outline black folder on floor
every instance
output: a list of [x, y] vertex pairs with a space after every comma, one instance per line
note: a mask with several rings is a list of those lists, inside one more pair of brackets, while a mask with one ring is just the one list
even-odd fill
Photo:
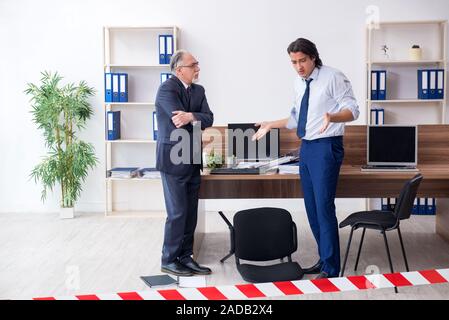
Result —
[[178, 283], [178, 280], [175, 279], [168, 275], [157, 275], [155, 276], [142, 276], [140, 277], [149, 287], [169, 285]]

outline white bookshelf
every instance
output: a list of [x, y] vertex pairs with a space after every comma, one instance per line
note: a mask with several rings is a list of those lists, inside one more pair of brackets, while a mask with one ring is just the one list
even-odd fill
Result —
[[[445, 88], [447, 83], [447, 20], [435, 20], [433, 21], [402, 21], [380, 22], [377, 29], [367, 24], [366, 33], [366, 68], [367, 72], [366, 83], [366, 123], [370, 125], [370, 109], [376, 107], [382, 107], [385, 111], [385, 124], [446, 124], [446, 116], [447, 100], [446, 89], [443, 99], [417, 99], [417, 70], [429, 68], [446, 70], [444, 80]], [[371, 70], [387, 70], [387, 100], [371, 100], [370, 90], [371, 86]], [[422, 59], [417, 61], [408, 59], [409, 49], [415, 44], [420, 46], [422, 50]], [[384, 57], [381, 50], [381, 45], [386, 45], [389, 49], [389, 58]]]
[[[384, 109], [385, 124], [402, 124], [407, 125], [430, 124], [446, 124], [447, 97], [446, 93], [447, 79], [447, 21], [441, 20], [431, 21], [402, 21], [380, 22], [377, 29], [367, 25], [366, 30], [366, 123], [371, 125], [371, 108], [379, 107]], [[444, 81], [445, 91], [443, 99], [418, 99], [418, 89], [417, 69], [445, 69]], [[387, 70], [387, 100], [371, 100], [371, 70]], [[417, 61], [409, 59], [409, 49], [414, 45], [419, 45], [422, 51], [422, 59]], [[379, 208], [379, 199], [366, 199], [366, 209]], [[385, 57], [380, 49], [383, 44], [389, 48], [389, 58]]]
[[[128, 102], [104, 102], [104, 111], [121, 111], [121, 140], [105, 140], [105, 156], [106, 172], [114, 167], [155, 167], [156, 142], [153, 138], [152, 116], [155, 109], [155, 96], [160, 83], [160, 73], [170, 73], [169, 64], [159, 64], [159, 42], [158, 35], [163, 34], [173, 34], [174, 52], [178, 47], [178, 41], [179, 29], [175, 26], [105, 26], [103, 30], [104, 61], [103, 66], [105, 72], [128, 73]], [[134, 216], [151, 215], [153, 211], [160, 211], [160, 207], [163, 207], [162, 186], [160, 179], [150, 179], [136, 178], [126, 179], [105, 177], [106, 188], [105, 193], [105, 216]], [[158, 203], [155, 210], [151, 205]], [[146, 181], [146, 184], [136, 183]]]

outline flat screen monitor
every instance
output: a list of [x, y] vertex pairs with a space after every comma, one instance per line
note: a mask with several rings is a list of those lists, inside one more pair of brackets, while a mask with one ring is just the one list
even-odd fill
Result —
[[367, 138], [367, 159], [368, 165], [417, 166], [417, 126], [384, 125], [377, 126], [373, 125], [368, 127]]
[[252, 136], [256, 133], [259, 128], [255, 126], [255, 123], [232, 123], [228, 125], [228, 156], [234, 156], [237, 161], [265, 161], [279, 158], [280, 152], [280, 144], [279, 129], [273, 129], [260, 140], [252, 141]]

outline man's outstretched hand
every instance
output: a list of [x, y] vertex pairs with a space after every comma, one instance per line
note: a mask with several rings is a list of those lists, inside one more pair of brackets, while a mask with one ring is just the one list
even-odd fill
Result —
[[263, 137], [270, 131], [271, 127], [270, 122], [263, 122], [259, 123], [256, 123], [255, 126], [260, 128], [258, 130], [254, 135], [253, 134], [252, 141], [259, 140]]

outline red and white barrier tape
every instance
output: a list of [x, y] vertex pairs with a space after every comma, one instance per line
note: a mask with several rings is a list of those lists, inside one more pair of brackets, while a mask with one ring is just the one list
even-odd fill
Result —
[[312, 280], [287, 281], [283, 282], [248, 284], [195, 288], [184, 288], [157, 290], [151, 290], [136, 292], [128, 292], [113, 294], [100, 294], [53, 297], [49, 297], [33, 298], [33, 300], [229, 300], [274, 297], [323, 293], [353, 291], [399, 287], [416, 286], [449, 283], [449, 269], [439, 269], [435, 270], [431, 270], [386, 274], [381, 274]]

